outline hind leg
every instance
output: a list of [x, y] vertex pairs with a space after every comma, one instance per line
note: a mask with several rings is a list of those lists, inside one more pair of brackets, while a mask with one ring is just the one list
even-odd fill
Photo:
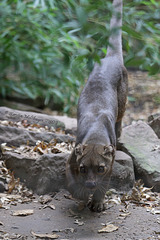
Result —
[[120, 121], [116, 122], [115, 128], [116, 136], [117, 142], [119, 138], [120, 138], [122, 130], [122, 120], [118, 120]]
[[127, 98], [128, 88], [128, 80], [127, 71], [124, 66], [122, 72], [123, 73], [121, 78], [119, 82], [118, 89], [117, 87], [118, 104], [118, 114], [117, 121], [115, 125], [116, 136], [117, 140], [120, 138], [122, 130], [122, 120], [126, 107]]
[[121, 143], [120, 145], [119, 139], [121, 135], [122, 129], [122, 120], [118, 120], [120, 121], [116, 122], [115, 126], [116, 138], [116, 149], [118, 150], [122, 150], [121, 147]]

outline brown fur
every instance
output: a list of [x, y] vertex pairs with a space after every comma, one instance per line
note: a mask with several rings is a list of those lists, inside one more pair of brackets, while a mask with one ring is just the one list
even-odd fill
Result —
[[[69, 190], [75, 198], [83, 200], [88, 205], [91, 210], [96, 211], [101, 211], [105, 209], [104, 202], [104, 198], [106, 191], [106, 186], [108, 185], [111, 173], [113, 162], [114, 154], [115, 152], [113, 147], [111, 146], [104, 147], [100, 145], [83, 145], [79, 144], [72, 153], [68, 161], [66, 170], [68, 181], [68, 188]], [[92, 201], [88, 202], [90, 195], [93, 195]], [[85, 171], [81, 173], [81, 167]]]

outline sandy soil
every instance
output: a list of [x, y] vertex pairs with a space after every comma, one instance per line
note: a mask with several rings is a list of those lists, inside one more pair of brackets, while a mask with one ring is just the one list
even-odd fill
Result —
[[[153, 239], [157, 240], [160, 239], [160, 215], [152, 213], [145, 207], [131, 203], [127, 206], [121, 203], [119, 204], [111, 202], [107, 206], [107, 210], [101, 213], [93, 213], [87, 208], [78, 211], [78, 203], [71, 199], [67, 199], [68, 192], [63, 190], [51, 198], [50, 202], [41, 204], [38, 200], [38, 195], [31, 203], [17, 203], [11, 206], [8, 210], [4, 209], [0, 209], [0, 239], [52, 239], [57, 236], [58, 239], [73, 239], [77, 240], [81, 239], [94, 240], [100, 239], [101, 240], [105, 239], [116, 240], [142, 240]], [[34, 211], [32, 215], [24, 216], [13, 216], [14, 211], [24, 209], [30, 209]], [[102, 229], [106, 225], [111, 225], [111, 233], [98, 233], [98, 230]], [[52, 234], [50, 237], [44, 237], [41, 234]], [[117, 226], [117, 230], [113, 231], [113, 227]], [[39, 238], [33, 235], [40, 234]], [[55, 209], [52, 209], [54, 204]]]

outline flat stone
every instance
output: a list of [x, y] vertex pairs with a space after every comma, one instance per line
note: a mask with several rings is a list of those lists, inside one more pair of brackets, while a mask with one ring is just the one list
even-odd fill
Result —
[[77, 119], [75, 118], [71, 118], [67, 116], [54, 116], [54, 118], [64, 123], [65, 127], [65, 132], [71, 134], [76, 135], [77, 129]]
[[121, 147], [123, 151], [124, 151], [132, 157], [134, 164], [136, 178], [141, 178], [145, 184], [145, 185], [149, 187], [153, 187], [154, 191], [160, 192], [160, 141], [157, 136], [154, 132], [152, 128], [147, 124], [144, 122], [140, 121], [124, 128], [123, 129], [122, 134], [120, 140]]
[[159, 114], [153, 115], [151, 115], [148, 119], [150, 127], [152, 128], [158, 137], [159, 139], [160, 137], [160, 112]]
[[72, 118], [67, 116], [60, 116], [56, 115], [55, 117], [54, 115], [54, 118], [63, 123], [64, 123], [66, 129], [70, 129], [75, 128], [76, 130], [77, 126], [77, 119], [76, 118]]
[[49, 142], [52, 140], [56, 139], [57, 142], [72, 142], [75, 140], [72, 136], [64, 134], [48, 132], [44, 132], [40, 131], [40, 132], [35, 131], [31, 131], [24, 129], [15, 127], [5, 126], [0, 125], [0, 144], [5, 143], [7, 143], [8, 146], [19, 146], [25, 144], [27, 144], [28, 141], [31, 146], [35, 145], [38, 140], [42, 141]]
[[31, 112], [25, 111], [21, 111], [15, 110], [5, 107], [0, 107], [0, 120], [7, 120], [15, 122], [18, 122], [23, 120], [27, 120], [27, 123], [31, 124], [35, 123], [40, 125], [43, 126], [54, 127], [55, 129], [60, 128], [64, 129], [65, 127], [63, 123], [56, 119], [52, 116], [44, 114]]
[[64, 153], [54, 154], [45, 154], [36, 159], [28, 157], [11, 152], [6, 152], [3, 157], [4, 157], [7, 168], [11, 169], [14, 173], [16, 178], [20, 178], [21, 182], [24, 182], [27, 187], [31, 189], [36, 193], [40, 195], [43, 194], [59, 191], [60, 189], [65, 187], [65, 164], [69, 154]]
[[[66, 181], [65, 172], [66, 162], [69, 156], [69, 153], [47, 154], [42, 155], [37, 159], [27, 156], [28, 157], [12, 152], [4, 152], [3, 157], [5, 161], [7, 168], [11, 169], [14, 173], [16, 178], [20, 178], [21, 182], [24, 182], [27, 187], [31, 189], [36, 193], [42, 195], [40, 194], [45, 194], [58, 191], [62, 188], [66, 188]], [[130, 190], [133, 185], [134, 181], [134, 175], [133, 166], [131, 158], [124, 153], [118, 151], [116, 154], [116, 158], [113, 170], [113, 175], [112, 175], [110, 187], [114, 188], [121, 191], [126, 191]]]

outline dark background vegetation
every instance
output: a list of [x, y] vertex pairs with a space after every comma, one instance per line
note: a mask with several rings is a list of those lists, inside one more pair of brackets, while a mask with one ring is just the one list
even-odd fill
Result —
[[[20, 99], [41, 108], [48, 106], [53, 109], [59, 108], [64, 112], [69, 113], [71, 108], [77, 105], [78, 97], [84, 83], [93, 67], [94, 62], [105, 56], [109, 36], [111, 32], [109, 29], [109, 23], [112, 12], [112, 1], [96, 0], [1, 0], [0, 5], [0, 99]], [[152, 0], [143, 1], [141, 0], [124, 0], [123, 27], [123, 45], [125, 66], [147, 71], [151, 76], [160, 72], [160, 1]]]

